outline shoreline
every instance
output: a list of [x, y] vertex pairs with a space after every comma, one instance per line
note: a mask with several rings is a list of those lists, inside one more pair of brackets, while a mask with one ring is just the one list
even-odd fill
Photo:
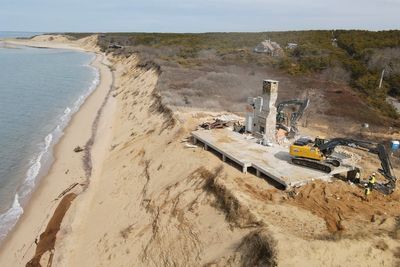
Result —
[[[58, 115], [57, 119], [57, 123], [43, 138], [40, 144], [44, 146], [38, 151], [34, 151], [35, 157], [32, 164], [30, 164], [25, 172], [25, 177], [17, 188], [14, 196], [14, 200], [11, 204], [10, 208], [0, 215], [8, 219], [3, 229], [8, 229], [0, 241], [0, 248], [14, 228], [18, 221], [25, 211], [26, 207], [29, 202], [41, 179], [47, 175], [54, 161], [54, 156], [55, 148], [62, 138], [65, 130], [67, 128], [73, 117], [79, 110], [86, 100], [96, 89], [100, 81], [99, 69], [92, 64], [96, 58], [96, 54], [91, 52], [85, 52], [91, 57], [89, 61], [82, 66], [90, 68], [94, 75], [90, 85], [83, 90], [79, 97], [65, 107], [63, 113]], [[16, 215], [16, 209], [18, 213]]]
[[[82, 147], [86, 145], [88, 141], [92, 139], [92, 146], [98, 128], [91, 125], [101, 117], [102, 108], [107, 103], [108, 97], [112, 89], [113, 80], [111, 71], [108, 65], [104, 61], [106, 60], [105, 56], [97, 51], [89, 50], [74, 44], [52, 43], [41, 44], [40, 47], [44, 48], [78, 50], [84, 52], [91, 52], [96, 56], [90, 64], [90, 66], [96, 68], [99, 73], [99, 82], [96, 87], [86, 97], [84, 101], [79, 108], [71, 117], [69, 122], [63, 131], [64, 133], [58, 141], [53, 147], [53, 161], [47, 172], [36, 181], [36, 185], [32, 191], [28, 200], [24, 207], [24, 211], [13, 228], [8, 233], [0, 245], [0, 262], [4, 262], [8, 263], [13, 262], [17, 265], [25, 264], [31, 259], [30, 255], [34, 255], [35, 242], [37, 244], [39, 236], [44, 230], [49, 219], [54, 213], [62, 197], [69, 192], [79, 195], [87, 186], [89, 178], [85, 172], [83, 164], [83, 153], [75, 153], [73, 150], [78, 145]], [[29, 40], [7, 40], [7, 43], [37, 48], [38, 44]], [[90, 146], [84, 153], [90, 155]], [[31, 242], [28, 242], [28, 235], [32, 236]], [[62, 179], [56, 179], [63, 175]]]

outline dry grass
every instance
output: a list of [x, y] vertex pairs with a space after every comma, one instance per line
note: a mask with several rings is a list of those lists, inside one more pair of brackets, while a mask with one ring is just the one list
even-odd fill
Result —
[[242, 241], [238, 248], [242, 255], [241, 260], [242, 266], [269, 266], [267, 267], [277, 266], [277, 259], [276, 242], [270, 234], [265, 230], [260, 229], [252, 232], [245, 236]]
[[396, 223], [393, 230], [389, 233], [390, 237], [394, 239], [399, 240], [400, 238], [400, 216], [396, 218]]
[[130, 233], [133, 231], [134, 227], [134, 225], [132, 224], [120, 231], [120, 234], [123, 239], [127, 239], [128, 238]]
[[375, 245], [375, 248], [379, 249], [383, 251], [386, 251], [389, 247], [387, 243], [383, 240], [379, 240]]
[[152, 112], [156, 112], [162, 114], [164, 120], [160, 133], [164, 130], [173, 128], [176, 124], [176, 119], [174, 118], [174, 114], [172, 110], [166, 105], [164, 104], [160, 95], [160, 94], [155, 91], [153, 91], [152, 95], [153, 99], [153, 103], [150, 107], [150, 111]]
[[233, 226], [242, 228], [246, 228], [260, 226], [261, 222], [257, 221], [254, 217], [250, 212], [247, 207], [243, 206], [230, 190], [218, 179], [222, 170], [222, 166], [220, 166], [207, 176], [206, 175], [207, 179], [205, 183], [203, 188], [208, 192], [215, 196], [215, 207], [221, 210], [226, 214], [226, 218]]
[[393, 255], [394, 255], [395, 258], [400, 259], [400, 247], [397, 247]]

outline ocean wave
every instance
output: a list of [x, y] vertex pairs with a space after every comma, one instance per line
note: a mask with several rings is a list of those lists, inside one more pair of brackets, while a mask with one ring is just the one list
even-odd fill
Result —
[[72, 110], [68, 107], [64, 110], [64, 114], [60, 117], [62, 118], [60, 118], [61, 122], [64, 122], [68, 117], [71, 111]]
[[[24, 202], [29, 196], [31, 194], [37, 180], [40, 175], [45, 175], [46, 170], [44, 170], [44, 166], [50, 167], [52, 156], [52, 151], [54, 146], [60, 139], [64, 133], [63, 131], [68, 124], [74, 114], [76, 113], [87, 98], [96, 88], [100, 81], [100, 74], [98, 69], [90, 65], [86, 65], [93, 69], [94, 77], [89, 87], [73, 104], [71, 107], [66, 107], [63, 113], [59, 118], [56, 127], [44, 138], [43, 142], [39, 145], [40, 149], [38, 153], [34, 155], [27, 170], [25, 179], [15, 195], [12, 207], [4, 213], [0, 215], [0, 240], [4, 239], [8, 232], [12, 229], [23, 212], [23, 209], [20, 204], [20, 201]], [[92, 62], [95, 57], [93, 57], [91, 61]]]
[[12, 205], [10, 209], [9, 209], [4, 213], [0, 215], [0, 223], [1, 221], [0, 228], [0, 239], [4, 239], [9, 231], [13, 228], [19, 218], [23, 213], [23, 209], [20, 204], [19, 201], [19, 196], [20, 195], [16, 194]]

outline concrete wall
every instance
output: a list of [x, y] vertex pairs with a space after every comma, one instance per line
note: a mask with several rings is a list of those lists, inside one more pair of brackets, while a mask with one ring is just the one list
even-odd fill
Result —
[[265, 118], [265, 129], [264, 138], [272, 142], [275, 142], [276, 122], [276, 116], [277, 112], [276, 107], [276, 103], [278, 95], [278, 82], [271, 80], [264, 80], [263, 83], [263, 111]]
[[270, 80], [263, 80], [262, 95], [263, 96], [254, 98], [248, 97], [249, 112], [246, 117], [246, 130], [251, 131], [256, 137], [263, 138], [271, 142], [275, 142], [276, 120], [276, 116], [277, 112], [276, 108], [276, 104], [278, 93], [278, 81]]

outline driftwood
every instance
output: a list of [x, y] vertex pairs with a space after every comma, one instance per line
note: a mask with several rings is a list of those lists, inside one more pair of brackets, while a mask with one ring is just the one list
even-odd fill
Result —
[[79, 146], [75, 147], [73, 151], [77, 153], [80, 152], [82, 152], [84, 149]]

